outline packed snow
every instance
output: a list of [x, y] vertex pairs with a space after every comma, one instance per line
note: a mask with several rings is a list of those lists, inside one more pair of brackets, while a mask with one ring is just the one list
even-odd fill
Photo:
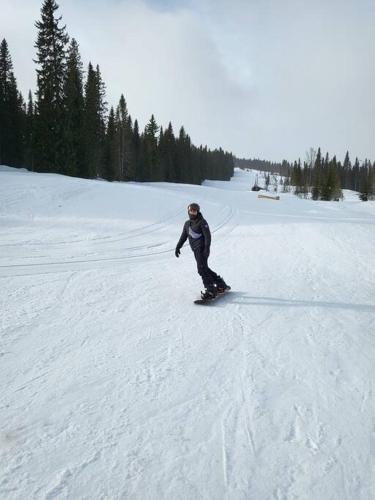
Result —
[[[261, 199], [251, 189], [256, 173], [237, 170], [230, 182], [206, 181], [204, 185], [113, 183], [0, 168], [0, 290], [1, 314], [0, 375], [0, 499], [140, 499], [197, 500], [337, 499], [368, 500], [375, 497], [375, 203], [361, 203], [355, 194], [347, 191], [343, 202], [313, 202], [279, 191], [280, 201]], [[187, 215], [186, 206], [198, 201], [212, 231], [210, 266], [232, 286], [232, 291], [206, 307], [193, 304], [202, 288], [191, 250], [186, 243], [178, 260], [173, 253]]]

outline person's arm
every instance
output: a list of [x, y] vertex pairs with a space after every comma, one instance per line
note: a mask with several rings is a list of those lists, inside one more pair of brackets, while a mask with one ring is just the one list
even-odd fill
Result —
[[188, 235], [186, 229], [186, 224], [185, 222], [182, 233], [176, 247], [175, 252], [175, 256], [178, 257], [179, 257], [180, 253], [180, 250], [187, 239]]
[[208, 257], [210, 253], [211, 237], [210, 229], [206, 220], [202, 219], [201, 228], [202, 228], [202, 232], [204, 239], [204, 254]]

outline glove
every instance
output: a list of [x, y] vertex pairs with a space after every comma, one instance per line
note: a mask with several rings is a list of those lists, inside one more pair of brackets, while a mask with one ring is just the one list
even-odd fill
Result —
[[209, 248], [205, 248], [203, 251], [203, 255], [207, 260], [210, 254], [210, 250]]
[[176, 246], [175, 252], [175, 256], [178, 258], [180, 255], [180, 249], [177, 247]]

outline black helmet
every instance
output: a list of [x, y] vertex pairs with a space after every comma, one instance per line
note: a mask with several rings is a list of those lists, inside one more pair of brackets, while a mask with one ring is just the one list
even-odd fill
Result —
[[192, 203], [188, 205], [188, 213], [191, 209], [192, 210], [199, 212], [200, 212], [200, 208], [199, 204], [195, 203]]

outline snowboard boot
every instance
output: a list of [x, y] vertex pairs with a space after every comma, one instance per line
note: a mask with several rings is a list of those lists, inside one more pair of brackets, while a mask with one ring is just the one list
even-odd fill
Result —
[[221, 280], [216, 283], [217, 294], [218, 292], [220, 294], [226, 292], [224, 291], [228, 291], [232, 288], [230, 286], [226, 284], [224, 280], [219, 276], [220, 279]]
[[213, 299], [217, 296], [217, 292], [216, 287], [212, 286], [213, 287], [208, 287], [203, 291], [201, 293], [201, 298], [204, 300], [209, 300]]

